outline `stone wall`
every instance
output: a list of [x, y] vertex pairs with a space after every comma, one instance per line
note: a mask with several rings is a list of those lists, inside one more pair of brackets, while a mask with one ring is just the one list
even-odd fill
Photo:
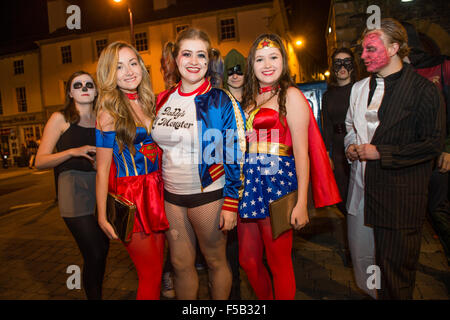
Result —
[[401, 0], [332, 0], [329, 15], [329, 27], [331, 27], [331, 32], [327, 31], [326, 37], [327, 43], [328, 57], [330, 57], [334, 49], [342, 46], [354, 48], [357, 54], [360, 50], [357, 42], [366, 26], [366, 21], [369, 16], [366, 12], [368, 6], [373, 5], [378, 5], [381, 10], [381, 18], [388, 17], [392, 17], [400, 21], [407, 21], [414, 25], [419, 32], [433, 40], [435, 44], [439, 47], [441, 54], [450, 55], [450, 8], [448, 0], [414, 0], [411, 2], [401, 2]]

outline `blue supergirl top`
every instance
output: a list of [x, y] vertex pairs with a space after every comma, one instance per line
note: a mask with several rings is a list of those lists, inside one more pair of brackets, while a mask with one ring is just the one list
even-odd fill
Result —
[[135, 139], [133, 144], [136, 150], [134, 156], [130, 151], [127, 145], [124, 146], [122, 152], [119, 152], [119, 146], [117, 142], [115, 131], [101, 131], [96, 128], [96, 148], [113, 148], [113, 160], [111, 164], [108, 189], [113, 193], [118, 194], [127, 199], [135, 204], [137, 209], [133, 232], [144, 232], [149, 235], [152, 232], [160, 232], [168, 229], [169, 224], [165, 214], [163, 192], [163, 184], [161, 172], [161, 165], [162, 151], [153, 140], [151, 136], [144, 127], [137, 127]]

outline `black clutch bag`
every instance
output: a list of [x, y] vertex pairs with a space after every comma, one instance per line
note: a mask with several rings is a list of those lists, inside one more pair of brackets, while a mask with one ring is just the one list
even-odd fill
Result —
[[292, 228], [291, 221], [291, 217], [293, 209], [297, 203], [298, 195], [298, 191], [296, 190], [289, 193], [270, 203], [269, 205], [270, 217], [272, 232], [273, 239], [277, 238], [283, 233]]
[[131, 240], [131, 236], [133, 229], [135, 218], [136, 205], [119, 195], [116, 195], [112, 193], [108, 193], [106, 211], [107, 219], [114, 229], [120, 240], [124, 242], [128, 242]]

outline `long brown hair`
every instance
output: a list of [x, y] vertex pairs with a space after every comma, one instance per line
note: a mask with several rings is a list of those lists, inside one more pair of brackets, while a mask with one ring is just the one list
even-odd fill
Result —
[[175, 42], [167, 42], [164, 46], [162, 54], [161, 63], [161, 69], [166, 86], [167, 87], [172, 86], [180, 81], [181, 77], [178, 68], [176, 64], [176, 58], [178, 55], [180, 49], [180, 45], [183, 40], [193, 40], [198, 39], [203, 41], [206, 43], [208, 58], [208, 72], [213, 64], [211, 60], [220, 59], [220, 54], [218, 55], [213, 52], [214, 49], [211, 48], [211, 42], [209, 37], [207, 33], [199, 29], [193, 28], [188, 28], [179, 33], [176, 38]]
[[[74, 99], [70, 96], [70, 92], [72, 87], [72, 83], [75, 78], [82, 75], [87, 75], [91, 78], [93, 82], [95, 87], [97, 87], [94, 79], [90, 73], [81, 70], [74, 73], [70, 76], [66, 84], [65, 89], [65, 101], [64, 106], [62, 110], [60, 110], [64, 117], [66, 122], [73, 124], [79, 123], [80, 119], [80, 115], [78, 110], [75, 105]], [[93, 107], [94, 109], [97, 99], [97, 95], [93, 101]]]
[[114, 124], [120, 153], [126, 144], [133, 155], [135, 154], [134, 141], [136, 133], [136, 125], [129, 99], [125, 95], [117, 86], [117, 69], [120, 49], [127, 47], [135, 53], [142, 71], [142, 79], [137, 89], [143, 111], [150, 119], [154, 119], [155, 115], [155, 98], [152, 89], [149, 75], [145, 66], [143, 59], [134, 47], [127, 43], [122, 41], [116, 41], [107, 46], [102, 52], [99, 59], [97, 68], [98, 90], [99, 88], [98, 101], [96, 108], [97, 112], [103, 109], [107, 111], [114, 119]]
[[286, 96], [288, 88], [295, 85], [290, 75], [290, 71], [288, 63], [288, 59], [285, 47], [280, 37], [275, 34], [261, 34], [253, 43], [250, 49], [247, 60], [247, 71], [244, 77], [243, 102], [242, 105], [245, 111], [252, 106], [256, 106], [256, 101], [255, 99], [258, 93], [259, 86], [259, 82], [255, 75], [253, 66], [255, 61], [256, 48], [262, 39], [267, 38], [277, 43], [280, 49], [282, 59], [283, 69], [280, 77], [274, 85], [274, 87], [279, 87], [277, 92], [278, 94], [279, 116], [286, 116]]

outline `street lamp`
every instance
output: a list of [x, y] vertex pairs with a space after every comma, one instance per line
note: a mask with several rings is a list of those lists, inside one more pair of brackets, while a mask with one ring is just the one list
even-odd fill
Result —
[[326, 76], [324, 77], [329, 77], [330, 76], [330, 72], [328, 71], [329, 70], [325, 71], [324, 75]]
[[[130, 7], [130, 0], [125, 0], [127, 4], [128, 11], [130, 20], [130, 42], [132, 46], [135, 46], [134, 30], [133, 19], [133, 15], [132, 11]], [[116, 3], [120, 3], [123, 1], [121, 0], [112, 0]]]
[[304, 43], [300, 40], [297, 40], [296, 43], [297, 46], [300, 46]]

